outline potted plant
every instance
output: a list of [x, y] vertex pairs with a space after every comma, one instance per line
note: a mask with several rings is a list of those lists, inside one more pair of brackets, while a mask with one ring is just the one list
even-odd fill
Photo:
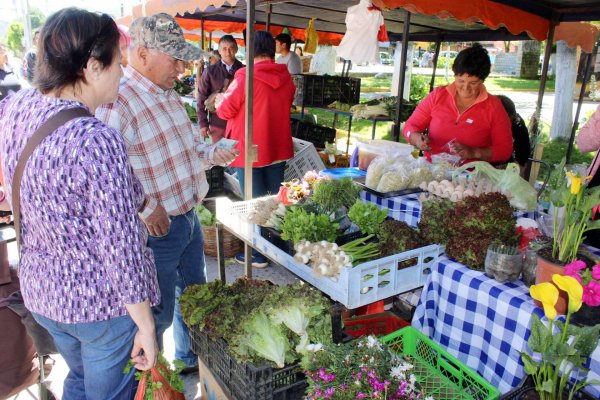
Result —
[[[521, 356], [524, 363], [526, 373], [532, 377], [534, 387], [541, 400], [562, 400], [565, 394], [569, 400], [573, 398], [574, 394], [588, 385], [599, 383], [594, 381], [588, 381], [586, 377], [588, 369], [583, 366], [597, 346], [600, 329], [600, 324], [593, 327], [579, 327], [570, 325], [571, 315], [580, 309], [582, 302], [583, 289], [580, 283], [573, 277], [556, 274], [551, 277], [554, 284], [548, 282], [532, 285], [530, 289], [531, 296], [542, 303], [548, 323], [544, 323], [535, 313], [531, 318], [531, 333], [527, 342], [530, 350], [535, 354], [535, 358], [527, 352], [521, 352]], [[567, 314], [564, 322], [557, 319], [556, 305], [559, 295], [557, 287], [568, 293], [569, 298]], [[567, 383], [575, 372], [575, 383], [567, 390]]]
[[[536, 283], [549, 282], [554, 274], [564, 274], [564, 265], [577, 259], [577, 254], [587, 231], [600, 228], [600, 221], [591, 221], [592, 208], [600, 203], [600, 187], [587, 188], [586, 177], [575, 171], [567, 171], [563, 179], [559, 180], [555, 189], [549, 197], [554, 210], [552, 218], [552, 228], [553, 236], [551, 246], [538, 252], [538, 262], [536, 276]], [[565, 293], [560, 293], [557, 309], [559, 314], [565, 314], [567, 297]]]
[[581, 308], [573, 315], [573, 322], [580, 325], [594, 325], [600, 323], [600, 297], [600, 263], [589, 267], [583, 260], [577, 260], [565, 266], [564, 275], [573, 277], [583, 286], [582, 304]]

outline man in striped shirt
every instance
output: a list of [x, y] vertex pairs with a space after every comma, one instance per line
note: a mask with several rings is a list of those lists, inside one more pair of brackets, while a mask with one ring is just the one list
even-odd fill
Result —
[[175, 80], [184, 70], [184, 62], [201, 58], [201, 50], [185, 42], [181, 28], [170, 15], [163, 13], [135, 20], [130, 29], [129, 65], [125, 69], [117, 101], [97, 110], [97, 117], [122, 133], [127, 143], [130, 161], [145, 190], [145, 203], [139, 214], [149, 231], [148, 245], [154, 253], [162, 302], [154, 310], [159, 345], [162, 349], [162, 334], [174, 322], [175, 357], [185, 362], [190, 372], [197, 368], [197, 357], [191, 352], [187, 329], [181, 318], [178, 302], [179, 295], [188, 285], [206, 283], [202, 230], [193, 208], [207, 195], [208, 187], [204, 170], [216, 165], [228, 165], [237, 155], [237, 151], [220, 149], [199, 142], [200, 135], [191, 124], [181, 99], [173, 89]]

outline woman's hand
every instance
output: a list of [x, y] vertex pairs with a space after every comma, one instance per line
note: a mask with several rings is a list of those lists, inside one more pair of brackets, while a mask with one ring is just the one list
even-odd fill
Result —
[[412, 132], [409, 137], [409, 140], [410, 144], [416, 147], [420, 150], [424, 151], [428, 151], [431, 150], [430, 143], [430, 141], [428, 135], [423, 133], [417, 132]]
[[451, 151], [461, 157], [461, 160], [473, 160], [490, 161], [492, 154], [490, 147], [486, 148], [477, 148], [468, 146], [455, 141], [449, 145]]
[[239, 155], [239, 151], [236, 149], [229, 149], [215, 148], [213, 156], [213, 163], [220, 166], [226, 166], [233, 162], [238, 155]]
[[132, 360], [136, 369], [144, 371], [151, 369], [155, 365], [158, 354], [158, 345], [156, 340], [156, 336], [154, 332], [144, 333], [139, 329], [134, 338], [134, 345], [131, 354]]

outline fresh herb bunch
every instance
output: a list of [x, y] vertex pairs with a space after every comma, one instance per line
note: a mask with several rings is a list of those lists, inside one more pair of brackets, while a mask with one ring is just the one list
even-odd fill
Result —
[[419, 231], [422, 237], [429, 243], [446, 244], [450, 237], [451, 233], [448, 222], [453, 218], [455, 204], [448, 199], [442, 199], [431, 195], [429, 198], [421, 203], [421, 218], [418, 224]]
[[335, 241], [339, 231], [339, 224], [330, 220], [328, 215], [322, 214], [308, 213], [305, 209], [297, 207], [291, 206], [285, 216], [283, 222], [280, 226], [281, 232], [281, 236], [283, 240], [291, 240], [294, 244], [304, 240], [314, 242], [324, 240], [331, 242]]
[[364, 234], [378, 234], [380, 230], [381, 225], [387, 216], [387, 210], [380, 210], [374, 203], [364, 203], [359, 200], [357, 200], [355, 204], [349, 209], [348, 216], [359, 228]]
[[184, 104], [188, 117], [192, 123], [197, 123], [197, 112], [195, 108], [189, 104], [188, 103], [184, 103]]
[[350, 259], [352, 266], [356, 266], [379, 256], [380, 252], [378, 244], [373, 242], [368, 242], [374, 237], [373, 233], [366, 236], [352, 241], [340, 246], [340, 248]]
[[415, 249], [426, 245], [427, 244], [420, 235], [418, 231], [411, 227], [406, 223], [402, 221], [392, 220], [385, 220], [382, 224], [379, 236], [380, 241], [379, 246], [381, 252], [381, 256], [384, 257]]
[[351, 178], [347, 177], [341, 179], [321, 180], [316, 183], [311, 198], [312, 201], [320, 206], [328, 213], [333, 213], [337, 212], [343, 207], [349, 208], [355, 203], [359, 196], [360, 188], [356, 186]]
[[[160, 352], [157, 358], [157, 364], [161, 364], [165, 367], [164, 369], [158, 366], [156, 368], [167, 382], [170, 387], [176, 392], [183, 393], [185, 385], [180, 375], [181, 372], [186, 366], [184, 362], [180, 360], [174, 360], [172, 368], [170, 364]], [[140, 381], [145, 374], [147, 381], [144, 396], [144, 400], [155, 400], [155, 391], [161, 390], [163, 386], [162, 382], [154, 382], [151, 377], [151, 370], [146, 371], [135, 371], [135, 380]], [[134, 365], [133, 361], [129, 360], [123, 370], [123, 374], [129, 374]]]

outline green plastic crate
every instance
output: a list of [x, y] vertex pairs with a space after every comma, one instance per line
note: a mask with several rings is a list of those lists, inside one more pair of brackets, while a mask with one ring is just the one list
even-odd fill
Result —
[[436, 343], [413, 327], [409, 326], [388, 335], [380, 339], [382, 343], [388, 346], [393, 352], [412, 364], [414, 368], [414, 373], [422, 387], [426, 396], [432, 396], [437, 400], [452, 400], [465, 399], [488, 400], [498, 399], [500, 394], [498, 390], [480, 376], [444, 350]]

